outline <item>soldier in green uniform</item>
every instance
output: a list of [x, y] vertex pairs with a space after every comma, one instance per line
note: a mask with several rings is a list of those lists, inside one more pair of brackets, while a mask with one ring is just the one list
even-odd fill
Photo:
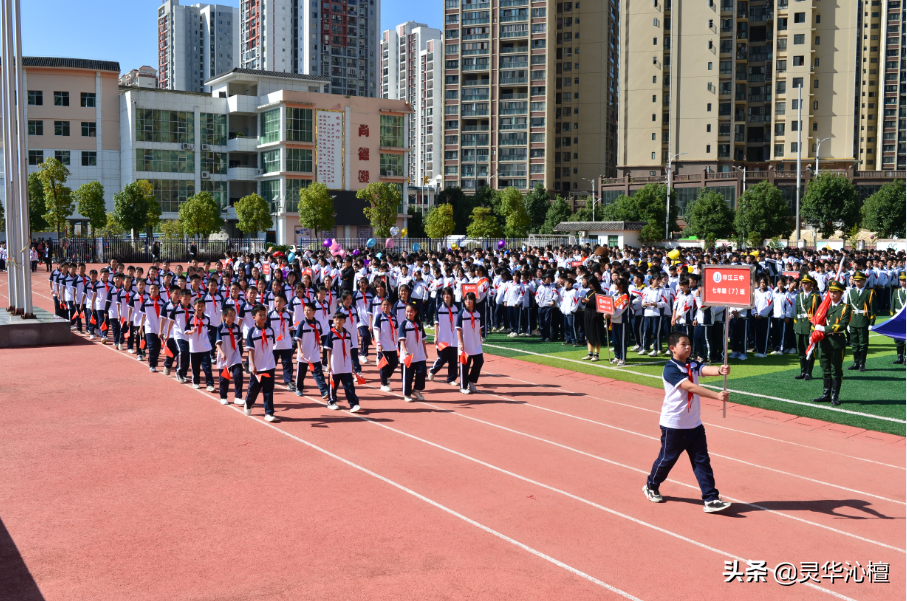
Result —
[[802, 276], [801, 283], [801, 291], [796, 297], [794, 311], [794, 332], [800, 364], [800, 374], [794, 379], [811, 380], [813, 367], [815, 362], [815, 353], [807, 359], [806, 353], [812, 329], [811, 320], [821, 301], [820, 296], [815, 291], [815, 280], [807, 273]]
[[868, 351], [869, 326], [875, 324], [876, 298], [875, 291], [866, 286], [867, 278], [863, 272], [857, 271], [853, 276], [855, 287], [846, 292], [845, 302], [850, 305], [852, 312], [852, 319], [850, 325], [850, 334], [854, 363], [846, 369], [865, 371], [865, 363]]
[[[907, 305], [907, 276], [904, 272], [899, 274], [899, 288], [893, 292], [892, 304], [892, 314], [895, 315]], [[896, 365], [905, 365], [905, 341], [896, 341], [897, 360], [892, 363]]]
[[827, 313], [825, 326], [815, 326], [816, 330], [823, 331], [825, 336], [818, 344], [819, 361], [823, 372], [824, 387], [822, 396], [812, 400], [815, 402], [830, 402], [834, 406], [840, 405], [839, 396], [843, 375], [843, 362], [847, 347], [846, 336], [846, 329], [851, 320], [852, 315], [851, 306], [847, 303], [842, 301], [842, 295], [846, 287], [838, 281], [830, 280], [828, 289], [832, 299]]

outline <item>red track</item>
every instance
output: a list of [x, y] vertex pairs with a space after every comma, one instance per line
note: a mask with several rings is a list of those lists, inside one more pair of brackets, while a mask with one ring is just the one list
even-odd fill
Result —
[[[854, 599], [902, 599], [905, 586], [905, 446], [902, 438], [735, 405], [722, 420], [719, 405], [707, 406], [704, 414], [719, 491], [738, 502], [726, 514], [704, 515], [691, 467], [683, 458], [662, 488], [667, 504], [648, 504], [640, 490], [657, 451], [659, 392], [654, 389], [488, 355], [480, 394], [467, 398], [450, 387], [429, 382], [425, 403], [404, 404], [398, 393], [380, 393], [373, 362], [365, 370], [370, 385], [359, 389], [365, 416], [328, 411], [317, 398], [277, 393], [278, 424], [265, 424], [260, 403], [248, 419], [238, 408], [221, 406], [212, 396], [151, 372], [131, 356], [77, 338], [71, 347], [0, 350], [5, 385], [0, 390], [0, 516], [11, 540], [0, 538], [0, 599], [40, 599], [31, 578], [46, 599], [423, 599], [427, 598], [548, 599], [833, 599], [829, 592]], [[827, 583], [783, 587], [774, 582], [724, 584], [724, 561], [735, 558], [783, 562], [888, 562], [892, 584]], [[48, 308], [47, 287], [39, 273], [35, 303]], [[0, 300], [7, 301], [4, 276]]]

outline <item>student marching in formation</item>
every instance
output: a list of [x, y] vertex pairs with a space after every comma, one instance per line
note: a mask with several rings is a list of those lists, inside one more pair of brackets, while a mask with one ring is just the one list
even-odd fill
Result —
[[372, 326], [377, 347], [377, 354], [381, 391], [386, 392], [391, 392], [390, 379], [399, 364], [399, 359], [397, 350], [399, 326], [396, 316], [392, 311], [392, 303], [389, 297], [384, 297], [381, 301], [380, 311], [374, 318]]
[[400, 329], [399, 337], [400, 345], [400, 359], [402, 371], [404, 401], [409, 402], [425, 400], [421, 392], [425, 389], [427, 352], [425, 332], [422, 324], [417, 319], [416, 306], [407, 303], [405, 311], [406, 318]]
[[476, 294], [469, 291], [464, 297], [464, 307], [457, 319], [457, 339], [460, 352], [459, 356], [460, 370], [460, 392], [464, 394], [474, 394], [478, 393], [476, 386], [479, 379], [484, 361], [482, 345], [482, 324], [483, 316], [476, 306]]
[[459, 356], [458, 350], [459, 346], [457, 328], [457, 324], [459, 317], [457, 309], [454, 305], [454, 291], [449, 287], [445, 287], [440, 292], [441, 301], [437, 308], [434, 321], [434, 343], [436, 347], [437, 357], [428, 374], [428, 380], [432, 381], [446, 363], [447, 367], [446, 383], [456, 387]]
[[[333, 317], [333, 325], [326, 337], [325, 344], [327, 359], [327, 374], [330, 380], [328, 408], [332, 410], [339, 409], [336, 395], [338, 386], [342, 384], [351, 412], [355, 413], [361, 410], [359, 400], [356, 394], [353, 376], [353, 366], [352, 359], [355, 348], [351, 332], [344, 327], [348, 315], [341, 307]], [[349, 291], [344, 291], [344, 295], [349, 295]]]

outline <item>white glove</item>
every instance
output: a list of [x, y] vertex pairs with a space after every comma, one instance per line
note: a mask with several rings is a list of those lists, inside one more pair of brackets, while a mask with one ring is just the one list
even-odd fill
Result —
[[817, 325], [815, 326], [814, 327], [815, 331], [823, 332], [825, 331], [825, 327], [822, 325]]

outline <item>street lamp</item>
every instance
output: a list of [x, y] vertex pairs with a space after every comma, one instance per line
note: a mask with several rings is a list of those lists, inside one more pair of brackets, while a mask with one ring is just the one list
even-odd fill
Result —
[[583, 180], [588, 181], [592, 184], [592, 221], [595, 222], [595, 181], [587, 178], [582, 178]]
[[671, 165], [673, 159], [688, 153], [684, 152], [683, 153], [679, 153], [669, 156], [667, 171], [667, 176], [666, 213], [666, 232], [665, 239], [669, 239], [670, 221], [670, 211], [672, 182]]
[[796, 243], [798, 243], [801, 236], [800, 211], [800, 205], [801, 171], [802, 139], [801, 135], [802, 131], [802, 83], [798, 88], [798, 93], [797, 136], [797, 173], [795, 207]]
[[831, 139], [831, 137], [826, 137], [818, 142], [817, 146], [816, 155], [816, 160], [815, 177], [817, 178], [819, 174], [819, 156], [821, 145], [823, 142]]

